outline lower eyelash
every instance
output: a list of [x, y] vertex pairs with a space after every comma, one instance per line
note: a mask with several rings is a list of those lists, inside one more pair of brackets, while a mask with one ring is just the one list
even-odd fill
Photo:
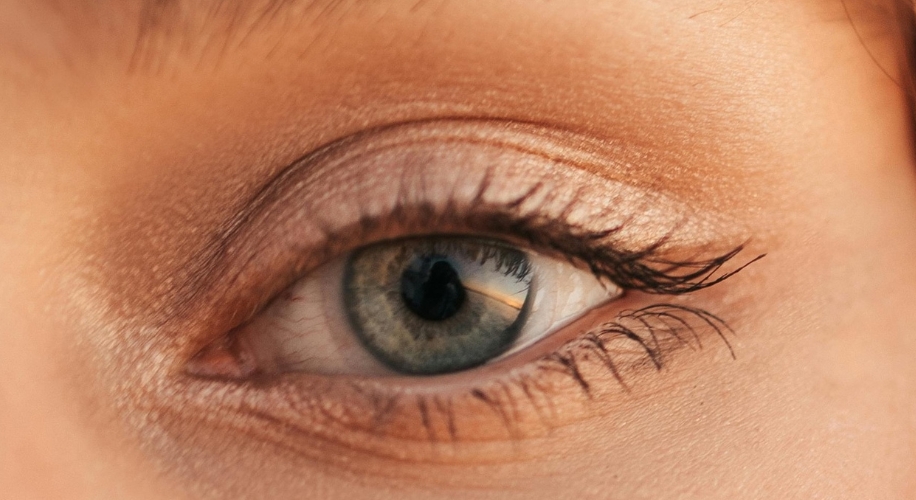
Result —
[[[545, 364], [554, 366], [556, 370], [567, 374], [573, 378], [587, 395], [591, 396], [591, 384], [582, 377], [578, 365], [581, 357], [594, 354], [611, 373], [622, 388], [629, 392], [630, 388], [614, 361], [612, 343], [621, 340], [631, 342], [645, 353], [645, 359], [659, 372], [666, 367], [667, 356], [674, 350], [685, 346], [700, 351], [704, 346], [697, 328], [708, 327], [727, 348], [732, 358], [736, 358], [735, 352], [726, 335], [735, 333], [724, 320], [705, 310], [674, 304], [660, 303], [632, 311], [624, 311], [614, 321], [603, 324], [573, 340], [562, 348], [542, 359]], [[692, 324], [690, 319], [701, 323]], [[544, 369], [553, 369], [545, 365]]]
[[530, 406], [545, 431], [560, 425], [553, 406], [554, 392], [544, 380], [551, 374], [559, 374], [574, 384], [586, 399], [593, 399], [597, 389], [607, 390], [606, 379], [594, 374], [586, 375], [585, 365], [597, 362], [624, 393], [631, 393], [632, 389], [625, 379], [626, 373], [646, 369], [662, 371], [666, 368], [669, 355], [684, 347], [697, 351], [705, 349], [704, 337], [716, 338], [725, 345], [732, 358], [736, 357], [734, 348], [727, 338], [735, 332], [719, 317], [705, 310], [676, 304], [659, 303], [636, 310], [622, 312], [616, 318], [576, 337], [553, 352], [483, 386], [470, 388], [466, 392], [448, 396], [428, 394], [370, 395], [371, 400], [385, 403], [373, 404], [372, 433], [388, 435], [387, 423], [398, 419], [393, 413], [406, 408], [415, 412], [426, 437], [433, 442], [461, 442], [463, 425], [453, 410], [453, 401], [459, 398], [470, 398], [478, 401], [498, 420], [508, 438], [516, 440], [527, 436], [524, 405]]
[[[734, 332], [718, 317], [701, 309], [670, 303], [658, 303], [619, 314], [616, 319], [583, 333], [553, 352], [479, 385], [447, 391], [420, 392], [371, 380], [336, 377], [290, 377], [269, 381], [250, 380], [235, 382], [182, 378], [160, 389], [171, 404], [163, 405], [158, 397], [141, 398], [141, 405], [131, 414], [156, 431], [147, 445], [151, 451], [167, 453], [202, 450], [207, 460], [233, 460], [233, 452], [246, 453], [253, 457], [269, 457], [264, 464], [282, 463], [291, 468], [302, 463], [363, 480], [396, 471], [398, 480], [410, 480], [414, 474], [427, 474], [424, 464], [475, 465], [539, 459], [538, 445], [522, 445], [526, 439], [549, 438], [552, 431], [595, 414], [585, 405], [614, 390], [622, 401], [632, 394], [628, 377], [666, 369], [670, 354], [683, 347], [699, 350], [709, 347], [708, 339], [718, 339], [731, 348], [727, 338]], [[613, 393], [602, 399], [614, 404]]]

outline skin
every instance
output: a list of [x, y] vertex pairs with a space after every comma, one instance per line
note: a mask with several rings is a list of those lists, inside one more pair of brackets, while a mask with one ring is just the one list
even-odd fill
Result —
[[[916, 185], [904, 58], [897, 12], [889, 2], [808, 0], [644, 2], [401, 1], [367, 2], [318, 11], [324, 2], [293, 2], [264, 17], [264, 5], [147, 9], [126, 1], [110, 5], [2, 0], [0, 8], [0, 322], [0, 490], [10, 498], [907, 498], [916, 496], [916, 307]], [[663, 370], [627, 368], [628, 392], [591, 365], [596, 394], [587, 402], [573, 389], [558, 389], [550, 395], [563, 416], [514, 440], [486, 417], [463, 433], [479, 440], [448, 446], [378, 437], [374, 455], [354, 444], [321, 446], [318, 439], [284, 434], [283, 424], [313, 425], [302, 414], [256, 425], [212, 395], [225, 381], [194, 382], [184, 369], [195, 352], [234, 325], [234, 320], [291, 284], [276, 271], [232, 283], [191, 279], [213, 240], [264, 184], [290, 163], [329, 142], [377, 127], [447, 118], [546, 124], [585, 139], [596, 160], [579, 168], [664, 198], [660, 213], [689, 213], [705, 223], [682, 231], [685, 251], [749, 244], [737, 265], [763, 253], [767, 256], [723, 283], [677, 300], [728, 320], [735, 357], [709, 334], [702, 349], [673, 351]], [[636, 296], [583, 319], [593, 325], [656, 299]], [[387, 174], [362, 167], [353, 185]], [[468, 384], [483, 384], [495, 369], [469, 375]], [[468, 422], [486, 411], [467, 404]], [[250, 396], [272, 413], [273, 399]], [[223, 297], [238, 297], [239, 308], [228, 308]]]

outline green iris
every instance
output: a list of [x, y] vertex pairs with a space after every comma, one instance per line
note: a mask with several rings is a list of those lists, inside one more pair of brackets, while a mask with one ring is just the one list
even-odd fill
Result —
[[392, 369], [406, 374], [429, 375], [458, 371], [482, 364], [505, 352], [517, 338], [525, 321], [531, 295], [532, 273], [528, 257], [525, 253], [499, 241], [461, 238], [430, 238], [393, 241], [365, 247], [355, 252], [347, 263], [343, 290], [345, 306], [352, 326], [368, 351]]

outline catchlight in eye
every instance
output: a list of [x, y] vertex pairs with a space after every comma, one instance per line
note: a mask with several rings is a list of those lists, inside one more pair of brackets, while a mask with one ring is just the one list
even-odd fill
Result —
[[525, 321], [532, 293], [533, 273], [526, 253], [493, 241], [470, 239], [419, 239], [374, 245], [355, 252], [347, 264], [343, 289], [346, 311], [354, 331], [369, 351], [395, 372], [422, 375], [454, 372], [482, 364], [504, 353], [516, 340]]

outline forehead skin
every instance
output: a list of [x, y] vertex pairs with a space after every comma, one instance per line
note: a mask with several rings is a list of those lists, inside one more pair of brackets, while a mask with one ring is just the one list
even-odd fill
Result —
[[[180, 248], [193, 237], [173, 225], [143, 218], [160, 208], [187, 222], [225, 218], [277, 171], [314, 148], [359, 131], [396, 123], [447, 117], [467, 117], [541, 123], [606, 141], [640, 143], [655, 160], [629, 169], [601, 169], [600, 173], [689, 198], [692, 204], [720, 210], [728, 206], [746, 214], [746, 199], [795, 197], [791, 192], [758, 191], [773, 182], [796, 185], [787, 179], [806, 167], [777, 145], [797, 142], [799, 130], [820, 130], [845, 121], [855, 111], [839, 107], [851, 90], [873, 85], [887, 92], [871, 93], [863, 109], [902, 109], [897, 91], [902, 57], [890, 6], [884, 3], [780, 0], [754, 3], [710, 1], [670, 2], [616, 1], [541, 2], [501, 1], [478, 5], [447, 1], [100, 2], [6, 2], [0, 4], [10, 29], [0, 31], [7, 39], [0, 63], [8, 106], [1, 132], [18, 140], [17, 156], [4, 163], [10, 174], [105, 191], [82, 196], [112, 199], [113, 218], [132, 212], [139, 227], [104, 223], [118, 232], [96, 240], [140, 241], [135, 232], [160, 233], [163, 247]], [[62, 162], [80, 165], [61, 172]]]
[[[650, 134], [675, 164], [689, 164], [693, 176], [666, 183], [666, 188], [701, 193], [709, 206], [722, 206], [745, 194], [738, 189], [711, 189], [704, 180], [714, 174], [726, 185], [756, 175], [779, 175], [786, 165], [779, 157], [741, 158], [750, 143], [791, 133], [769, 115], [773, 109], [794, 107], [797, 114], [835, 104], [829, 91], [819, 103], [792, 95], [809, 81], [822, 85], [850, 56], [866, 70], [856, 77], [889, 88], [902, 79], [894, 9], [885, 3], [777, 0], [757, 3], [712, 1], [668, 2], [491, 2], [484, 6], [439, 0], [425, 1], [97, 2], [7, 2], [0, 3], [0, 17], [10, 26], [0, 32], [5, 49], [0, 64], [10, 99], [38, 101], [98, 137], [112, 137], [110, 127], [120, 131], [115, 146], [128, 156], [141, 140], [146, 150], [148, 129], [132, 134], [139, 122], [159, 123], [147, 117], [167, 114], [185, 127], [206, 128], [197, 134], [236, 145], [256, 157], [238, 157], [245, 151], [206, 150], [207, 157], [163, 165], [110, 168], [131, 177], [139, 171], [155, 175], [193, 162], [192, 175], [212, 174], [229, 181], [226, 169], [255, 167], [267, 171], [326, 142], [397, 119], [407, 121], [437, 116], [483, 117], [547, 123], [604, 139], [611, 135], [628, 140]], [[39, 116], [26, 106], [9, 106], [8, 130], [32, 131]], [[48, 141], [73, 139], [83, 149], [88, 142], [69, 133], [30, 140], [38, 150]], [[790, 88], [773, 88], [775, 78], [794, 82]], [[828, 43], [837, 48], [828, 58], [819, 53]], [[171, 125], [155, 133], [181, 136]], [[653, 171], [649, 183], [673, 173]], [[164, 147], [174, 150], [176, 141], [161, 140]], [[661, 112], [670, 114], [662, 123], [655, 118]], [[229, 113], [237, 118], [231, 122], [219, 118]], [[40, 164], [30, 155], [31, 171]]]
[[[545, 124], [601, 141], [640, 144], [658, 164], [597, 169], [601, 175], [658, 190], [732, 221], [727, 237], [753, 237], [758, 250], [772, 255], [734, 283], [734, 294], [721, 300], [740, 311], [742, 357], [734, 363], [687, 364], [671, 391], [650, 395], [614, 429], [602, 419], [558, 431], [557, 459], [537, 470], [501, 468], [506, 477], [534, 476], [512, 483], [493, 472], [491, 487], [508, 499], [526, 486], [558, 498], [572, 490], [599, 499], [612, 490], [625, 497], [817, 497], [841, 491], [851, 497], [906, 496], [914, 487], [913, 339], [905, 334], [916, 319], [910, 300], [916, 290], [916, 222], [908, 108], [900, 87], [902, 52], [891, 2], [805, 0], [573, 1], [475, 1], [47, 2], [0, 0], [0, 285], [0, 484], [16, 498], [175, 498], [192, 483], [182, 471], [162, 470], [134, 440], [144, 416], [125, 414], [131, 394], [110, 394], [117, 362], [96, 351], [100, 334], [96, 290], [66, 287], [82, 274], [93, 274], [123, 306], [153, 311], [220, 225], [287, 164], [322, 145], [371, 127], [441, 118], [479, 118]], [[363, 484], [341, 483], [310, 470], [298, 470], [326, 493], [385, 496]], [[279, 469], [220, 477], [228, 486], [287, 476]], [[207, 456], [183, 450], [166, 458], [179, 468]]]

